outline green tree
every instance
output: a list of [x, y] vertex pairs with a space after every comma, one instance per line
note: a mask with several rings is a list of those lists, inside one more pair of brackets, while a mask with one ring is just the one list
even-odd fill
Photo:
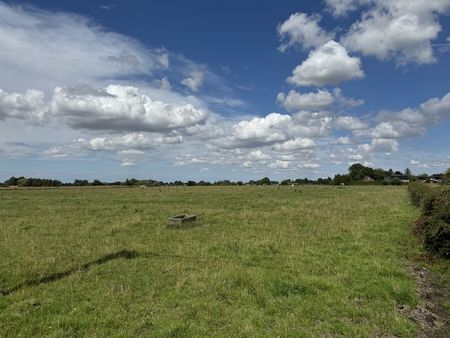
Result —
[[270, 185], [271, 183], [270, 179], [267, 177], [265, 177], [261, 179], [258, 183], [261, 185]]

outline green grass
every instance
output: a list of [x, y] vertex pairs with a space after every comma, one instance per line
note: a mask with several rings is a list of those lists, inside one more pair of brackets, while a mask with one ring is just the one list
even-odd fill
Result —
[[[419, 249], [410, 233], [410, 227], [420, 212], [410, 205], [405, 187], [268, 187], [255, 187], [101, 188], [30, 190], [0, 190], [0, 289], [12, 291], [7, 295], [0, 295], [0, 336], [48, 337], [107, 336], [129, 337], [140, 336], [172, 337], [201, 336], [248, 337], [252, 336], [335, 337], [412, 336], [418, 327], [397, 309], [401, 303], [412, 307], [417, 303], [414, 282], [407, 271], [407, 257]], [[166, 228], [167, 217], [180, 212], [199, 214], [198, 226], [179, 229]], [[115, 257], [90, 265], [88, 263], [123, 250], [134, 251], [135, 257]]]

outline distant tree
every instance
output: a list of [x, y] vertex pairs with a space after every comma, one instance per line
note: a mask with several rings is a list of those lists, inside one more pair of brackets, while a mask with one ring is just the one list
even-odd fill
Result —
[[344, 175], [338, 174], [334, 176], [333, 183], [335, 185], [341, 185], [342, 183], [346, 185], [347, 185], [351, 184], [352, 180], [350, 176], [351, 175]]
[[280, 183], [280, 185], [290, 185], [292, 184], [292, 180], [290, 179], [284, 179], [286, 180], [282, 180]]
[[265, 177], [260, 180], [258, 182], [259, 185], [270, 185], [271, 183], [270, 179], [267, 177]]
[[198, 184], [194, 181], [190, 180], [188, 181], [187, 181], [186, 185], [189, 186], [195, 186]]
[[4, 182], [5, 185], [8, 186], [13, 186], [17, 185], [18, 178], [17, 178], [13, 176], [11, 177]]
[[357, 181], [361, 180], [366, 176], [373, 177], [374, 175], [374, 171], [372, 168], [364, 166], [359, 163], [356, 163], [352, 165], [347, 169], [352, 180]]
[[407, 176], [411, 176], [412, 174], [411, 170], [408, 168], [406, 168], [404, 174]]
[[88, 180], [75, 179], [73, 183], [74, 186], [87, 186], [88, 184]]
[[100, 186], [104, 184], [99, 180], [97, 179], [94, 179], [92, 183], [93, 186]]
[[20, 177], [17, 181], [16, 185], [21, 186], [19, 187], [24, 187], [29, 186], [30, 181], [26, 178], [24, 177]]

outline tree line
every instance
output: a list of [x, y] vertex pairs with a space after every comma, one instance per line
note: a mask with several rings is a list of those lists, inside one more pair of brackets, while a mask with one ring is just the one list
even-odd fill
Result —
[[438, 182], [450, 183], [450, 167], [445, 173], [441, 173], [430, 175], [426, 174], [414, 175], [408, 167], [404, 172], [398, 171], [386, 170], [379, 168], [371, 168], [358, 163], [350, 166], [347, 174], [336, 174], [333, 178], [329, 177], [325, 178], [311, 179], [306, 178], [288, 179], [278, 181], [265, 177], [259, 180], [241, 181], [237, 181], [223, 180], [212, 182], [202, 180], [198, 181], [189, 180], [185, 182], [178, 180], [170, 182], [157, 181], [150, 179], [144, 180], [132, 178], [128, 178], [124, 181], [107, 182], [103, 182], [97, 179], [90, 181], [83, 179], [76, 179], [70, 183], [52, 179], [17, 177], [11, 177], [2, 183], [1, 186], [36, 187], [87, 186], [195, 186], [231, 186], [235, 185], [239, 186], [244, 185], [301, 185], [305, 184], [334, 185], [369, 184], [399, 185], [407, 181]]

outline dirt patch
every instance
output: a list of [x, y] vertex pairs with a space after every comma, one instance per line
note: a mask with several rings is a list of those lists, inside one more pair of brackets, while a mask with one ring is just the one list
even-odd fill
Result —
[[400, 306], [400, 311], [407, 311], [409, 318], [418, 323], [421, 328], [421, 332], [417, 337], [424, 338], [446, 338], [450, 337], [450, 312], [445, 308], [445, 304], [450, 301], [450, 294], [449, 281], [444, 276], [438, 275], [423, 267], [414, 266], [410, 268], [412, 274], [416, 280], [417, 292], [421, 300], [420, 304], [414, 309], [410, 310]]

